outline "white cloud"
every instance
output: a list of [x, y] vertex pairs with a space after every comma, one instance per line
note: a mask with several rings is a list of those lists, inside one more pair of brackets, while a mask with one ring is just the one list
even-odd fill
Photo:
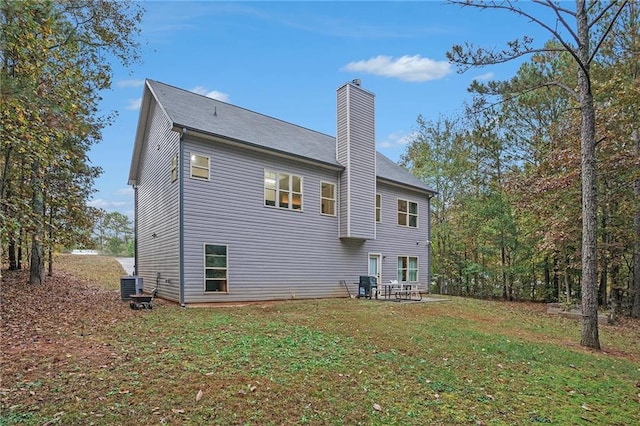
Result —
[[379, 56], [366, 60], [351, 62], [341, 69], [341, 70], [356, 72], [363, 72], [386, 77], [397, 78], [404, 81], [415, 82], [422, 82], [432, 80], [440, 79], [451, 73], [451, 64], [446, 61], [437, 61], [427, 58], [423, 58], [419, 55], [410, 56], [406, 55], [398, 58], [380, 55]]
[[132, 88], [141, 87], [145, 84], [145, 80], [121, 80], [116, 82], [116, 86], [122, 88]]
[[134, 99], [129, 99], [127, 102], [126, 110], [139, 110], [141, 106], [142, 98], [141, 96], [140, 98]]
[[133, 206], [133, 201], [118, 201], [102, 199], [96, 199], [89, 202], [88, 205], [97, 208], [101, 209], [107, 212], [118, 212], [123, 214], [127, 216], [130, 220], [134, 221], [135, 214]]
[[214, 99], [224, 102], [229, 102], [229, 95], [225, 93], [214, 90], [210, 91], [206, 88], [202, 86], [198, 86], [190, 90], [195, 93]]
[[472, 79], [480, 81], [485, 81], [493, 79], [495, 75], [493, 72], [487, 72], [487, 73], [476, 76]]
[[123, 187], [125, 188], [121, 188], [114, 191], [114, 194], [118, 195], [127, 196], [133, 197], [134, 193], [133, 187]]
[[127, 206], [131, 203], [127, 201], [121, 201], [101, 199], [95, 199], [88, 202], [88, 205], [93, 207], [100, 208], [108, 211], [112, 210], [116, 210], [121, 207]]
[[412, 142], [416, 138], [417, 134], [414, 132], [407, 133], [401, 132], [396, 132], [389, 135], [382, 141], [377, 143], [378, 148], [385, 149], [392, 148], [403, 147]]

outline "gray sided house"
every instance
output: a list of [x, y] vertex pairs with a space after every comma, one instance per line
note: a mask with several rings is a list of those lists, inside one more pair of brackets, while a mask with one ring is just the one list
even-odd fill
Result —
[[135, 188], [136, 275], [143, 277], [145, 291], [158, 288], [158, 296], [184, 305], [205, 302], [229, 302], [313, 298], [348, 297], [348, 292], [341, 280], [346, 281], [351, 294], [356, 294], [359, 275], [374, 275], [383, 281], [395, 280], [427, 283], [429, 278], [430, 197], [435, 193], [404, 169], [375, 151], [374, 95], [361, 88], [358, 79], [337, 89], [337, 137], [330, 136], [232, 105], [148, 79], [145, 85], [128, 183]]

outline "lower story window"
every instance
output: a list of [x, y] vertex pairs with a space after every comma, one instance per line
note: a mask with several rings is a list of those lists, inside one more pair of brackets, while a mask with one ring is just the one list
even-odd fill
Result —
[[227, 292], [227, 277], [228, 269], [227, 246], [223, 245], [219, 245], [205, 244], [204, 249], [204, 260], [205, 292]]
[[418, 257], [398, 256], [398, 263], [397, 276], [399, 282], [418, 282]]

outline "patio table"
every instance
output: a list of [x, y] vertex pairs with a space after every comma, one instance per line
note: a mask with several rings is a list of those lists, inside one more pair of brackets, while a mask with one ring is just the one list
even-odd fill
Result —
[[380, 286], [382, 289], [382, 297], [385, 299], [391, 299], [392, 295], [394, 296], [396, 300], [414, 300], [418, 301], [422, 299], [422, 296], [420, 292], [418, 283], [404, 282], [397, 282], [396, 280], [386, 283], [381, 283]]

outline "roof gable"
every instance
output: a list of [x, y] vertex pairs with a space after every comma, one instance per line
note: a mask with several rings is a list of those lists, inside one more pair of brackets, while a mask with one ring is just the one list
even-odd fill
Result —
[[309, 158], [332, 165], [339, 166], [335, 156], [335, 139], [323, 134], [224, 102], [154, 81], [147, 80], [152, 93], [164, 110], [175, 127], [185, 127], [191, 130], [238, 141], [272, 150]]
[[[336, 138], [331, 136], [201, 95], [152, 80], [146, 80], [145, 98], [149, 92], [164, 112], [174, 128], [183, 129], [211, 136], [215, 136], [272, 151], [342, 168], [341, 164], [336, 159]], [[378, 152], [376, 156], [377, 177], [427, 192], [436, 193], [406, 170]], [[139, 149], [141, 130], [144, 126], [139, 123], [138, 134], [131, 168], [138, 166], [135, 156]], [[141, 113], [140, 120], [145, 121], [147, 116]], [[143, 106], [149, 102], [143, 98]]]

